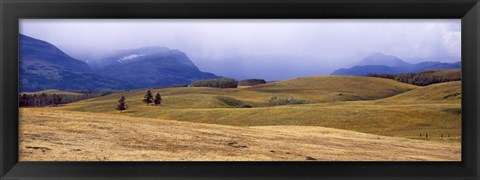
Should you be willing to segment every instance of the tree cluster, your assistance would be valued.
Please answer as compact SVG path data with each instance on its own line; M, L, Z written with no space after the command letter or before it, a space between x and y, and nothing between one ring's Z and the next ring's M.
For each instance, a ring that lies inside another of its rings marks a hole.
M22 107L39 107L63 104L74 102L86 99L91 97L95 97L95 95L91 94L83 94L79 95L69 94L56 94L38 93L30 94L22 93L24 94L19 94L19 106Z
M201 80L199 81L194 82L190 85L193 87L207 87L224 88L237 88L238 84L238 83L235 79L229 78L218 78L216 79Z
M151 103L154 103L156 107L162 103L162 98L159 92L158 91L156 95L155 96L154 98L150 90L148 90L145 95L143 100L142 100L147 106Z
M62 98L60 95L52 94L40 93L42 94L20 94L19 97L19 106L22 107L40 107L44 106L53 105L62 104Z
M395 80L397 80L397 81L420 86L426 86L432 84L445 82L452 81L442 76L437 76L425 74L413 73L407 73L405 74L400 74L395 76Z
M158 91L154 98L150 90L148 90L144 96L144 98L141 102L146 103L147 107L150 103L154 103L156 107L162 103L162 98L159 92ZM123 95L118 101L118 103L116 107L116 110L118 110L121 112L128 109L128 104L126 103L126 99Z
M242 80L238 82L238 85L241 86L253 86L262 84L266 84L266 81L263 79L245 79L247 80Z
M445 82L462 80L460 79L462 78L450 78L442 76L429 74L425 73L404 73L400 74L368 74L367 76L371 77L375 77L391 79L401 82L420 86L426 86L432 84Z

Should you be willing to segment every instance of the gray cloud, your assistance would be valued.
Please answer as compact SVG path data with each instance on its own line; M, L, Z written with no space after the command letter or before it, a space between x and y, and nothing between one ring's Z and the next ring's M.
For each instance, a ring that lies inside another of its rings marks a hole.
M327 74L335 69L351 65L370 53L381 52L397 56L411 63L423 61L442 61L451 62L460 60L460 19L430 20L277 20L75 20L21 19L20 24L20 33L53 43L73 56L79 58L78 54L94 53L111 50L137 48L147 46L162 46L184 51L201 70L212 72L220 75L239 78L258 77L272 80L307 75Z

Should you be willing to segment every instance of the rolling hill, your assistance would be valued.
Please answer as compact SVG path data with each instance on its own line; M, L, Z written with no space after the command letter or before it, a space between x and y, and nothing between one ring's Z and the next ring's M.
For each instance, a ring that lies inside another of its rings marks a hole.
M119 98L125 96L130 107L123 115L134 117L165 119L203 123L239 126L264 126L283 125L328 127L382 135L412 138L419 138L419 133L430 133L433 139L440 139L440 134L452 134L451 140L458 140L461 133L460 128L461 122L459 114L446 112L447 109L454 109L460 107L459 99L440 100L433 98L413 103L402 101L417 98L422 94L407 94L420 88L420 87L398 82L390 79L348 76L319 76L293 79L249 87L234 89L200 88L187 87L175 88L152 89L153 94L158 91L162 94L163 104L158 107L145 105L142 101L146 89L132 91L81 101L63 106L58 108L65 110L97 113L120 114L114 108ZM268 107L268 101L272 96L285 97L308 100L309 104ZM252 104L254 108L238 108L231 103ZM460 83L454 83L451 87L461 87ZM414 97L401 98L403 94Z
M324 102L366 100L370 100L383 98L391 96L413 89L417 88L417 86L397 82L392 80L379 78L347 76L340 77L334 76L315 76L292 79L244 88L222 89L217 88L195 87L184 87L172 88L152 89L152 93L160 92L165 103L162 107L181 108L224 108L229 107L218 98L226 97L231 98L259 107L267 106L268 100L274 96L283 97L289 97L308 100L313 103ZM89 103L97 104L110 107L116 103L116 98L126 95L127 101L133 101L135 106L141 106L141 102L147 89L141 89L109 96L101 97L85 101L86 105L78 104L71 104L80 107L97 109L100 107L89 107Z
M417 104L423 101L433 101L431 100L440 101L461 101L461 81L455 81L453 82L449 82L434 84L427 86L419 88L385 99L387 101L416 101Z

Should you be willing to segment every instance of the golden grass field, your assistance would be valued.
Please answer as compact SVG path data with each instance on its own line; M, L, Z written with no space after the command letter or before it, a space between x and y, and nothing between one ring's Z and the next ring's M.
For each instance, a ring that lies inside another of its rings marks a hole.
M164 102L159 106L147 106L141 102L147 89L136 90L89 99L57 107L35 108L20 108L20 160L25 161L76 161L80 160L109 161L208 160L304 160L309 156L317 160L365 161L461 161L461 116L459 112L461 105L461 81L450 82L421 87L381 78L344 76L313 76L280 81L257 86L228 89L189 87L151 89L152 93L160 92ZM306 100L309 104L277 106L268 106L268 100L273 96ZM129 109L121 113L115 109L118 100L121 96L125 96ZM238 108L231 106L228 102L251 104L255 108ZM425 133L429 133L429 139L425 138Z
M277 160L281 161L304 160L309 157L319 160L329 160L393 161L398 160L405 161L428 160L460 160L460 147L454 142L425 141L375 135L322 127L304 126L274 126L240 127L175 121L146 118L137 118L119 115L97 114L40 108L21 109L22 118L20 146L20 161L56 161L60 160L77 161L126 161L205 160L209 161L226 160Z

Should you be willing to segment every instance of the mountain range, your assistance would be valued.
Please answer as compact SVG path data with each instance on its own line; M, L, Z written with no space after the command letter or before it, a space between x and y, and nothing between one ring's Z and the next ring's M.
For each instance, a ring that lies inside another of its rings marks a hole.
M364 58L356 65L350 68L342 68L338 69L331 73L331 75L346 75L361 76L365 76L369 74L389 74L410 73L419 72L427 70L453 69L457 69L461 68L461 62L450 63L438 62L422 62L414 64L408 63L397 57L380 53L375 53Z
M184 52L178 50L174 50L163 47L153 47L146 47L137 49L118 51L115 55L96 61L92 65L98 74L106 77L122 79L133 84L134 88L139 88L159 86L167 86L175 84L189 84L195 81L206 79L219 78L215 74L200 71Z
M127 89L133 87L127 82L101 76L95 73L89 65L73 58L63 52L55 46L47 42L32 38L24 35L19 35L20 49L20 69L19 75L20 79L20 91L22 92L39 91L48 89L69 90L89 90L100 91L118 89Z
M176 84L188 84L194 81L203 79L218 78L213 74L200 71L187 56L183 52L162 47L150 47L128 50L117 51L110 56L89 64L73 58L65 53L53 44L27 36L19 34L20 50L20 91L24 92L39 91L48 89L69 90L83 90L102 91L126 89L132 89L152 87L161 87Z

